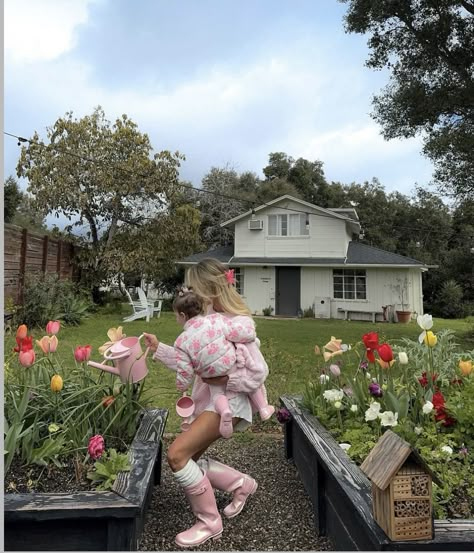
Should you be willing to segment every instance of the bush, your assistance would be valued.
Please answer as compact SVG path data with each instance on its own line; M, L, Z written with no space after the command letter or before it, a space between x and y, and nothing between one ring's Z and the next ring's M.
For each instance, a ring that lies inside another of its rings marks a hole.
M262 311L264 316L271 316L271 315L273 311L273 307L269 306L270 307L263 308L263 310Z
M438 300L436 303L436 310L439 314L441 316L445 318L461 318L465 316L465 310L463 302L463 289L453 278L444 283L439 293Z
M306 318L314 318L315 316L313 307L308 307L310 308L305 309L303 313L303 317Z
M49 320L60 320L67 325L78 325L93 305L89 292L85 291L69 280L60 281L56 275L27 276L24 289L24 301L15 314L15 323L20 324L24 323L31 327L39 326L44 327Z

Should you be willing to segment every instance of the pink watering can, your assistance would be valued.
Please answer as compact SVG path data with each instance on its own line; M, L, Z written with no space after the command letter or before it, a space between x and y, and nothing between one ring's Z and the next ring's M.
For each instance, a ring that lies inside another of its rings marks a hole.
M140 381L146 377L148 373L148 369L146 363L146 359L149 349L148 347L143 354L140 342L143 335L139 337L128 337L116 342L104 352L104 363L98 363L91 361L88 362L89 365L120 377L122 383L130 382L135 383ZM114 366L103 364L107 361L112 361Z
M177 401L176 406L176 411L178 415L184 419L183 423L181 425L181 431L188 431L190 427L189 417L193 415L195 409L195 405L193 399L184 393L182 397Z

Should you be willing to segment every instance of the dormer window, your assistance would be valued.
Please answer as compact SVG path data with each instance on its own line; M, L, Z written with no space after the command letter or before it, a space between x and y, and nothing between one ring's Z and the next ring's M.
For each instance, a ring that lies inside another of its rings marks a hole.
M288 214L268 215L268 236L279 236L283 237L288 236L305 236L309 235L309 224L307 224L307 219L306 214L296 214Z

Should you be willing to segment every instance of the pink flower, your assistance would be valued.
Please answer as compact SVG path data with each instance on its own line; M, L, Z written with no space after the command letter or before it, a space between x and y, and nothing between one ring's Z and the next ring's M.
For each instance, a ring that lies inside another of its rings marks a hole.
M91 437L88 444L88 452L90 456L93 460L99 459L105 451L105 445L104 438L100 435L96 435Z
M46 326L46 330L47 334L51 334L54 335L58 333L60 329L60 322L61 321L58 320L54 321L49 321Z
M236 281L235 280L235 273L234 269L230 269L224 272L226 280L230 285L234 285Z
M211 355L215 354L218 350L219 349L217 345L215 343L211 343L213 344L208 345L206 349L208 354Z
M58 340L56 336L45 336L39 340L36 341L37 344L43 352L43 353L47 354L56 352L58 345Z
M340 376L341 372L339 365L335 364L331 364L329 368L329 369L333 376L338 377Z
M77 362L81 362L88 361L90 358L91 353L92 349L90 345L85 345L87 346L77 346L75 350L74 351L74 356Z
M199 340L195 339L192 342L192 347L195 352L199 351L201 347Z
M213 339L216 335L216 331L213 329L209 329L206 334L209 339Z
M33 349L29 349L31 350L24 351L20 351L19 354L19 360L20 364L24 367L28 367L32 365L34 363L35 359L35 353Z

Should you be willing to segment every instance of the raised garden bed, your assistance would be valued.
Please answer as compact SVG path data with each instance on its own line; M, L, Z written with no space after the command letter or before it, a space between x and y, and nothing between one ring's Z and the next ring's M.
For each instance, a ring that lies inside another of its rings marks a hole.
M282 405L290 411L291 419L285 426L285 449L287 459L293 459L305 488L312 502L315 518L317 532L322 536L327 536L332 542L336 550L359 550L366 551L377 550L426 551L472 551L474 547L474 520L434 520L435 535L434 540L398 542L391 541L373 519L372 510L371 484L359 468L355 465L325 428L320 423L317 418L301 407L297 398L288 396L281 397Z
M143 415L130 449L130 459L131 471L119 473L111 492L102 492L54 493L8 494L4 496L4 527L5 537L4 546L6 551L137 551L141 537L144 521L154 485L160 483L162 450L161 441L168 414L167 409L147 409Z

